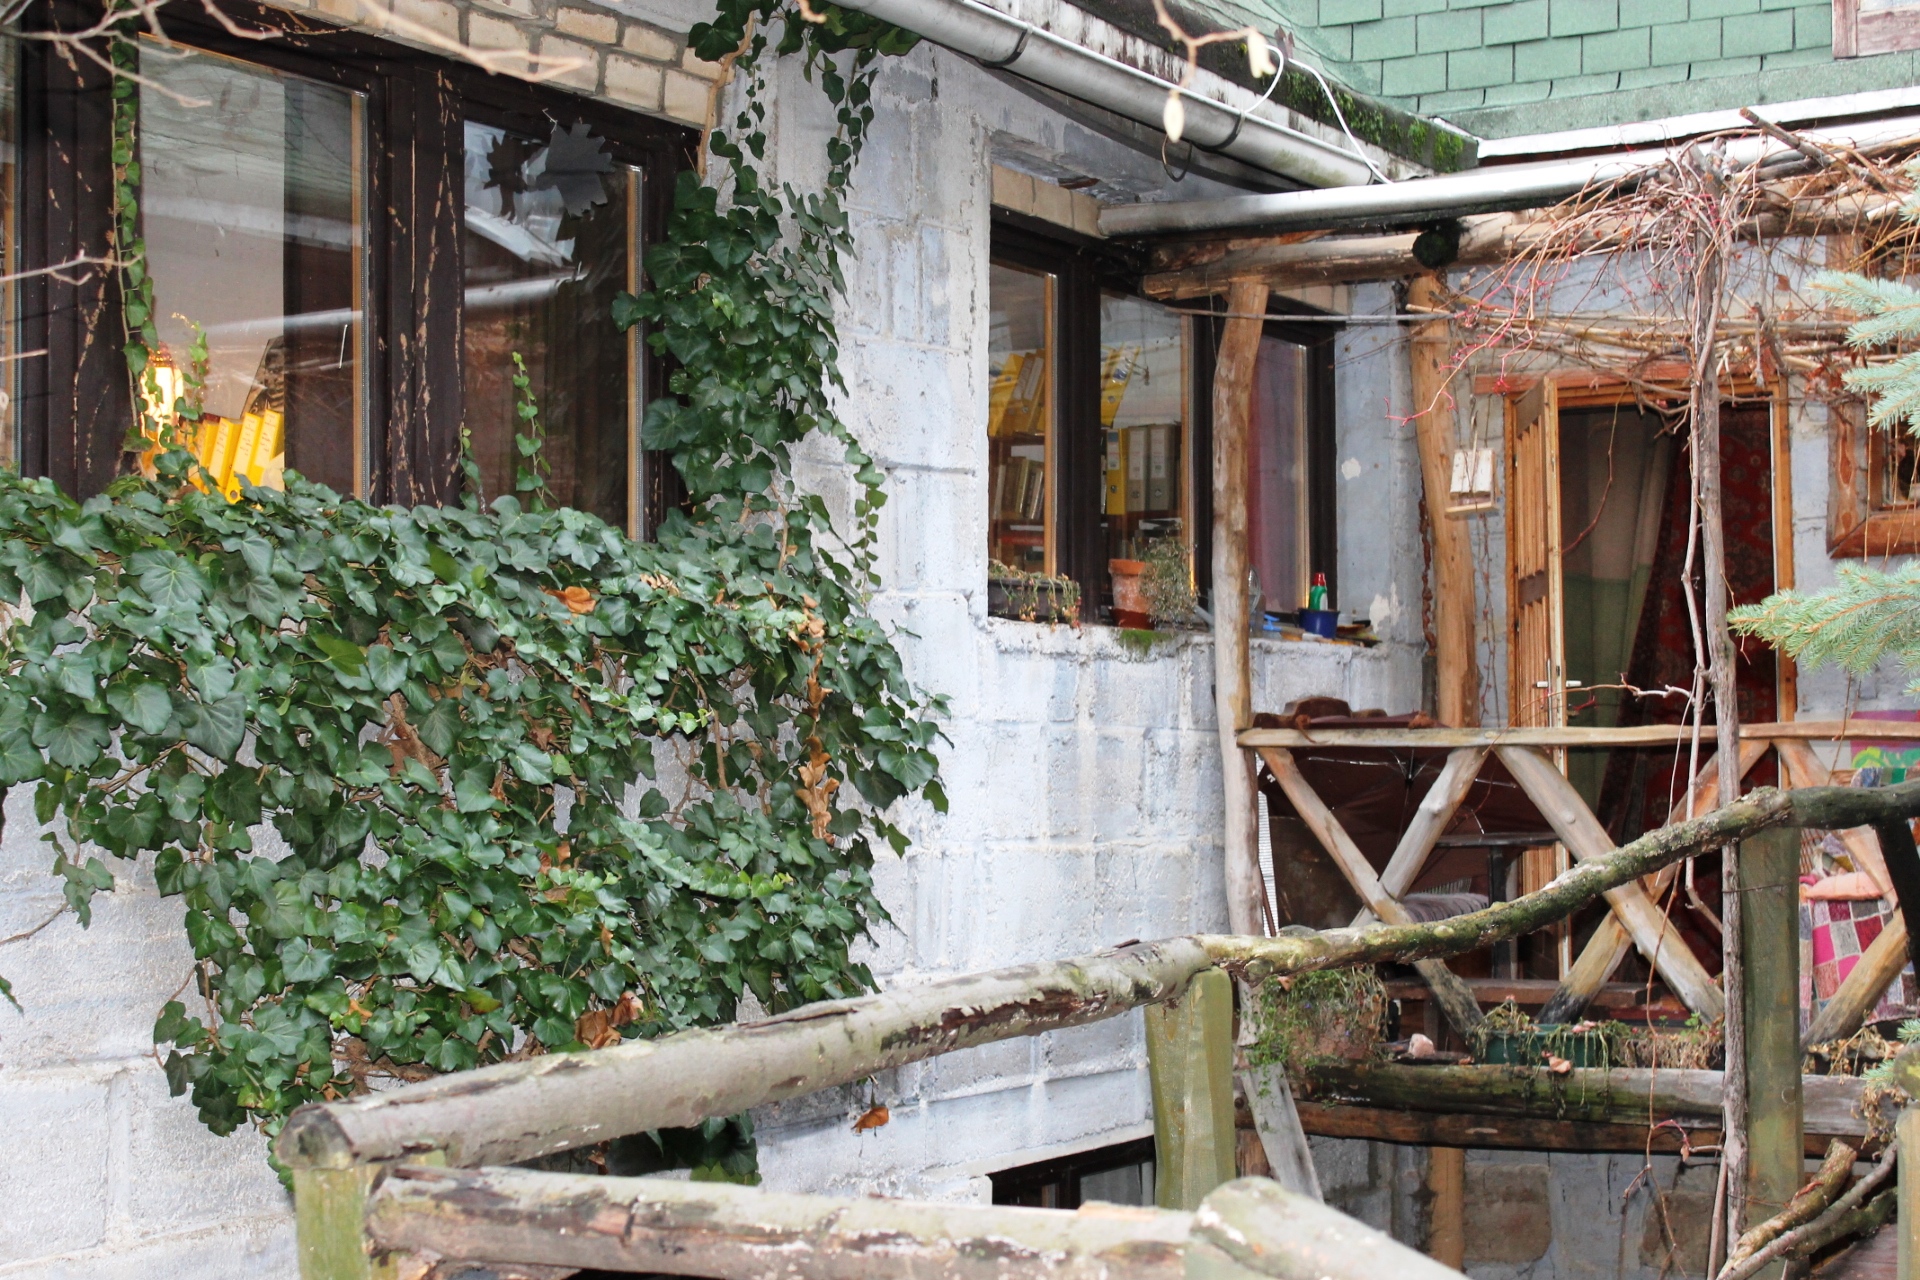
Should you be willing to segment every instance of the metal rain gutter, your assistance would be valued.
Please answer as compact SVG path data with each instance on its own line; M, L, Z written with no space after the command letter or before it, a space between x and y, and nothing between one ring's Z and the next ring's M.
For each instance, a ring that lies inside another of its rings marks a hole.
M1302 191L1185 202L1146 202L1105 207L1100 216L1100 230L1109 237L1247 227L1276 232L1353 225L1405 224L1475 213L1546 206L1595 186L1637 179L1677 156L1681 145L1539 164L1483 167L1465 173L1358 188ZM1907 115L1801 132L1800 136L1820 145L1866 147L1920 137L1920 116ZM1801 158L1793 148L1769 137L1758 135L1730 140L1723 149L1728 163L1743 165Z
M973 0L840 0L844 7L861 11L916 33L937 44L1140 123L1160 127L1170 83ZM1262 116L1256 107L1244 112L1186 89L1182 93L1186 114L1185 139L1197 146L1313 187L1360 185L1373 180L1366 158Z

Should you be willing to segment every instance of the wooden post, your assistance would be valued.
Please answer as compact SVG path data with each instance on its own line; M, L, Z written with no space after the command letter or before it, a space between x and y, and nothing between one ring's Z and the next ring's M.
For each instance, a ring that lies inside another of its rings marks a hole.
M1465 1224L1465 1149L1450 1147L1430 1147L1427 1182L1429 1194L1430 1226L1427 1252L1436 1261L1457 1271L1464 1268Z
M1780 1213L1802 1185L1804 1148L1801 1055L1798 1030L1798 905L1799 833L1792 829L1773 829L1742 841L1737 865L1746 921L1742 941L1745 965L1746 1082L1749 1120L1749 1154L1746 1189L1749 1220L1760 1221ZM1786 1265L1783 1260L1758 1274L1775 1280Z
M1920 1280L1920 1161L1904 1158L1899 1162L1896 1215L1898 1220L1897 1271L1898 1280ZM1920 1102L1904 1107L1896 1122L1895 1135L1903 1154L1920 1150Z
M1223 781L1225 883L1230 931L1243 935L1262 934L1259 906L1264 885L1257 860L1256 798L1251 761L1237 743L1237 733L1251 724L1248 509L1248 439L1253 380L1269 292L1264 284L1236 283L1229 292L1227 318L1216 364L1212 402L1212 533L1211 602L1213 622L1215 706Z
M1269 1176L1285 1189L1324 1202L1307 1136L1301 1123L1285 1066L1274 1062L1240 1072L1239 1079L1255 1121L1256 1130L1269 1168Z
M379 1269L368 1252L364 1217L367 1198L379 1165L356 1165L345 1168L298 1168L294 1170L294 1192L298 1264L301 1280L381 1280L392 1273L382 1265Z
M1148 1007L1145 1012L1155 1129L1157 1205L1166 1209L1194 1209L1211 1190L1235 1177L1235 1126L1232 1090L1233 1042L1233 982L1223 970L1211 969L1196 976L1178 1001Z
M1432 560L1432 590L1437 676L1437 716L1449 726L1478 725L1480 676L1474 644L1475 589L1468 527L1462 520L1448 516L1455 435L1454 405L1448 389L1451 346L1449 321L1439 320L1415 325L1409 348L1412 392ZM1429 274L1410 281L1407 294L1409 310L1436 309L1441 305L1441 280Z

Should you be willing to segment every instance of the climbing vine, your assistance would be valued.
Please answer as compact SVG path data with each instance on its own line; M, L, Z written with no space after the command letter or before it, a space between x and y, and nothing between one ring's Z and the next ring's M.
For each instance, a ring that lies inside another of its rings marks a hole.
M871 116L873 61L910 39L835 9L807 22L767 1L731 0L693 39L703 58L737 53L747 84L735 130L713 136L720 188L683 176L666 242L647 255L652 292L620 298L616 316L678 362L672 397L649 406L645 441L672 454L692 501L645 544L580 511L543 508L544 473L524 455L513 495L458 505L401 511L343 497L288 472L284 492L241 482L234 502L170 436L194 416L189 396L138 424L144 467L82 503L45 481L0 474L0 601L0 681L0 787L29 785L69 907L85 924L113 860L149 856L162 894L181 898L195 963L153 1029L170 1080L217 1133L254 1121L272 1132L295 1106L400 1079L729 1020L748 993L772 1011L871 987L853 947L886 913L873 888L873 858L907 843L888 806L915 795L944 810L932 748L940 706L909 686L888 632L868 614L881 476L832 407L841 385L833 320L849 238L843 200ZM799 56L838 114L818 192L760 183L767 53ZM132 105L116 111L116 202L132 376L147 386L155 346L139 248L137 152ZM822 501L792 484L790 451L816 431L839 442L861 489L843 538ZM521 440L538 439L537 406L518 379Z

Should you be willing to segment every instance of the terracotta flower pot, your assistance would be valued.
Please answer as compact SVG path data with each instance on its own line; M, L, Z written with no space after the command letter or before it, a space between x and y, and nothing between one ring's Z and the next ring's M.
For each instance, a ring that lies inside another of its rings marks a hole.
M1125 559L1110 559L1109 564L1113 594L1113 619L1116 626L1144 630L1152 625L1145 590L1145 574L1147 566L1144 561Z

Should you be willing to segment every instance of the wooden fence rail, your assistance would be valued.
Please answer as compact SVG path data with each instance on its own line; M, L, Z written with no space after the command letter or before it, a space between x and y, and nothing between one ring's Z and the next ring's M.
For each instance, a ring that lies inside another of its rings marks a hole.
M305 1107L288 1120L276 1150L294 1173L303 1280L363 1280L389 1273L370 1250L402 1241L451 1202L479 1205L521 1234L516 1262L564 1264L568 1222L534 1210L564 1200L559 1175L485 1168L484 1176L422 1173L423 1164L474 1170L658 1128L688 1126L966 1047L1098 1021L1136 1008L1181 1000L1196 976L1221 968L1255 982L1271 974L1453 955L1538 929L1611 890L1694 854L1777 827L1878 825L1920 814L1920 781L1882 789L1832 788L1756 792L1693 821L1660 829L1614 851L1588 859L1534 894L1441 922L1327 931L1275 938L1206 935L1137 944L1059 962L1025 965L816 1005L764 1021L483 1068L356 1099ZM1304 1198L1263 1183L1216 1204L1201 1179L1188 1178L1173 1208L1250 1215L1266 1225L1232 1238L1254 1241L1208 1275L1346 1274L1342 1258L1384 1260L1393 1242ZM1166 1040L1155 1066L1157 1109L1180 1113L1194 1142L1232 1141L1231 1117L1221 1123L1218 1082L1232 1045L1191 1018L1162 1018ZM666 1203L662 1184L591 1178L610 1204ZM1086 1275L1072 1251L1039 1251L1025 1275ZM775 1273L716 1255L697 1274L747 1277ZM1151 1216L1136 1221L1139 1247L1150 1250L1171 1221ZM1168 1167L1202 1169L1217 1153L1161 1151ZM823 1277L862 1274L825 1262L780 1273ZM669 1271L650 1253L617 1264ZM382 1226L369 1237L369 1208ZM476 1221L471 1240L490 1238ZM932 1274L932 1264L897 1274ZM1177 1141L1162 1124L1161 1146Z

